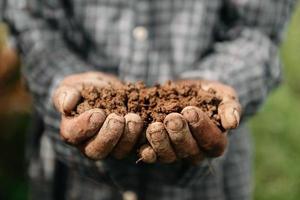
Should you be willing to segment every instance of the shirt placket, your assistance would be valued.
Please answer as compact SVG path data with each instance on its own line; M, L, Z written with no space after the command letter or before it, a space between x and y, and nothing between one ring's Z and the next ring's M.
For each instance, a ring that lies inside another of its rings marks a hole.
M124 74L124 80L129 81L146 80L148 75L148 64L149 60L148 55L150 42L149 41L150 37L149 36L149 1L137 1L134 7L134 20L131 32L131 41L132 39L129 56L126 68L127 69Z

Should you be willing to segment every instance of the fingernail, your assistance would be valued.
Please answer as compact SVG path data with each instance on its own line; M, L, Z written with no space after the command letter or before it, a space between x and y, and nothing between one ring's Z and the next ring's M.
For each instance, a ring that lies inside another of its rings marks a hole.
M236 123L237 121L237 126L238 126L240 121L240 117L239 113L235 108L233 112L233 113L235 117Z
M134 121L128 121L127 124L127 128L129 132L134 132L141 131L142 124L138 122Z
M89 121L89 123L92 124L98 124L99 122L103 122L103 113L99 112L95 112L90 116Z
M151 124L150 124L147 129L146 132L148 132L150 135L154 133L160 132L165 129L163 123L159 122L155 122Z
M62 108L64 112L70 112L75 106L80 97L80 95L76 95L76 93L68 91L66 91L62 94L64 94L63 102L62 104Z
M233 128L237 127L237 126L239 122L239 115L236 109L231 108L227 108L225 112L226 112L225 114L225 118L228 124L231 128Z
M122 121L121 121L117 119L109 119L108 123L107 128L113 130L118 130L118 129L122 128Z
M202 90L207 91L211 88L207 85L203 85L202 83L201 88Z
M59 94L59 110L62 112L64 112L64 105L66 94L66 92L62 92L64 93Z
M195 109L191 108L192 109L185 110L183 113L183 115L188 122L191 123L195 123L199 121L199 117L198 113Z
M70 96L69 98L70 94L69 95L67 91L64 91L63 94L63 101L62 103L63 109L69 100L70 98Z
M179 118L181 117L177 117L173 119L169 119L166 123L166 127L171 130L174 131L179 131L183 129L184 125L183 119Z

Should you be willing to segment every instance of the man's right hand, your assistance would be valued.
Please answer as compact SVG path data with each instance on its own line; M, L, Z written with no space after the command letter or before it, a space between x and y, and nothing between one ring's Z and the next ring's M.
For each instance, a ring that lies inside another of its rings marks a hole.
M138 139L143 129L143 122L139 115L132 113L127 114L125 117L119 116L113 113L107 116L103 110L97 108L86 111L78 116L71 116L70 113L77 105L81 98L81 92L84 86L94 86L98 88L107 87L113 87L122 85L122 82L115 77L114 76L98 72L87 72L66 77L55 90L53 97L53 102L56 108L62 115L60 130L62 138L68 143L77 147L88 157L95 160L103 159L111 154L116 158L121 159L127 156L131 151Z

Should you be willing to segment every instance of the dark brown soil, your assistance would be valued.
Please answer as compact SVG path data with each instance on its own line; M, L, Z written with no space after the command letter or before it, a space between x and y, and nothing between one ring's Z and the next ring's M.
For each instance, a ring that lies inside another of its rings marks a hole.
M141 116L145 123L145 127L149 123L157 121L162 122L167 114L174 112L181 112L182 109L187 106L196 106L200 108L220 127L220 120L217 111L218 106L221 100L215 94L214 90L205 91L201 89L201 85L199 83L187 84L183 82L179 83L175 83L170 81L162 85L156 85L153 87L146 87L142 82L132 83L128 83L120 88L104 88L86 87L82 92L82 100L75 110L71 115L76 115L93 108L99 108L104 109L107 114L114 113L124 115L130 112L137 113Z

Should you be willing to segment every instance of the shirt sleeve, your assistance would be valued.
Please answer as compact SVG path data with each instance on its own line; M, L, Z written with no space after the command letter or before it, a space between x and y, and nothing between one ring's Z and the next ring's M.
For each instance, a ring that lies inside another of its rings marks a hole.
M50 1L26 0L10 0L3 3L3 18L10 27L21 55L24 75L26 79L30 90L34 98L35 106L39 112L43 113L48 109L54 109L49 106L51 95L51 90L58 81L60 79L67 75L80 72L91 70L91 67L72 51L70 49L63 38L63 34L59 31L59 27L66 25L63 7L60 4L61 1L56 0Z
M56 159L63 161L68 167L75 169L93 179L115 185L109 175L103 162L99 161L95 162L84 157L77 148L70 146L63 142L58 133L59 131L60 118L59 113L55 111L51 101L51 92L60 81L66 76L74 73L95 70L87 63L75 52L71 50L65 41L61 30L61 26L68 26L65 21L64 10L60 0L45 1L33 0L10 0L2 2L2 11L4 21L9 25L21 54L23 73L27 81L30 90L33 96L34 106L43 120L44 130L44 135L52 141L50 150L45 150L46 146L40 147L49 154L54 150ZM45 153L46 156L41 155L48 166L51 159ZM72 34L75 34L72 30Z
M283 32L289 18L295 2L294 0L279 0L275 1L271 0L227 0L224 4L221 17L223 21L217 33L219 40L213 46L212 52L206 56L196 65L196 69L191 71L187 71L182 74L181 78L200 78L204 79L217 80L229 85L236 89L243 108L244 117L253 115L267 96L268 93L280 83L281 79L281 63L278 51L278 47L282 38Z

